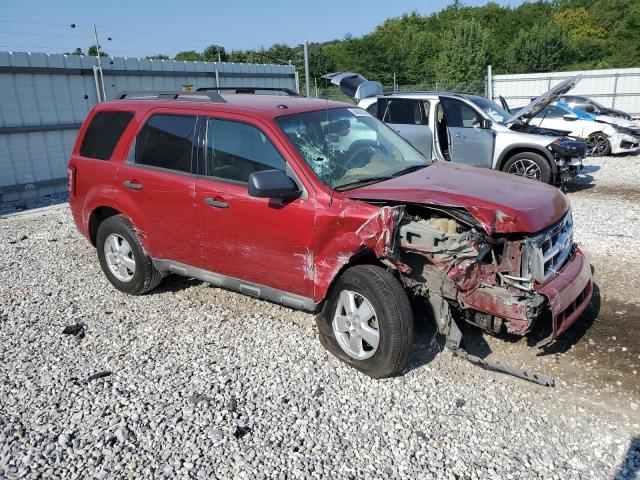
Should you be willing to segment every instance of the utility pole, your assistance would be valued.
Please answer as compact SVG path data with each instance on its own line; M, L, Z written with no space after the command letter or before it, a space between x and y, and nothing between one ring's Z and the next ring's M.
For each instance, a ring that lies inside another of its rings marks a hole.
M305 74L306 96L308 98L310 98L310 83L309 64L309 60L308 41L304 41L304 62Z
M96 24L93 24L94 33L96 46L97 60L99 70L102 89L102 94L103 96L102 101L106 101L106 94L103 73L100 55L100 47L97 33Z

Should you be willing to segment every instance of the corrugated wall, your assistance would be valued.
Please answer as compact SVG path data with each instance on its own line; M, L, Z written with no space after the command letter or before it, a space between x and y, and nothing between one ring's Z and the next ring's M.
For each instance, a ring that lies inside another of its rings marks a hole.
M93 67L97 65L95 57L34 53L0 52L0 202L29 198L64 191L66 187L66 166L79 126L89 110L98 100L97 86ZM120 91L161 90L175 91L191 86L195 88L216 86L216 71L220 86L239 87L245 86L297 88L294 66L151 60L134 58L104 57L102 61L106 99L112 99Z
M627 69L615 69L524 74L502 75L493 75L493 98L497 99L500 94L513 106L520 106L526 104L530 99L543 93L554 85L569 77L580 74L584 77L569 94L583 95L588 96L605 106L622 110L636 116L640 116L640 68L629 68Z

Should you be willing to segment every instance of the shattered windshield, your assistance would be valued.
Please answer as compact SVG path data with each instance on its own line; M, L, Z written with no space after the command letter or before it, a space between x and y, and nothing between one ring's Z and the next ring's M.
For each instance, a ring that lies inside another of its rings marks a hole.
M277 124L287 136L300 155L320 179L324 183L332 189L344 190L383 180L427 166L427 160L388 127L361 108L339 108L288 115L276 119Z
M497 122L502 123L512 116L512 114L508 112L494 102L484 97L472 95L469 95L468 98L488 115L490 116L493 121Z

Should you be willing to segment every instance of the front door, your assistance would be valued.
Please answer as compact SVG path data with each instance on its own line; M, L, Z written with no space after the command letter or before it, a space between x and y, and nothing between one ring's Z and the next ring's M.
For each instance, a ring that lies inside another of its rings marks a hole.
M493 164L493 158L495 139L495 132L489 128L482 128L483 117L480 113L465 103L459 100L445 97L440 97L440 103L442 107L449 145L449 155L452 162L491 168Z
M247 183L250 173L270 169L279 169L295 177L281 152L286 150L275 138L270 138L268 128L260 129L231 114L225 117L209 118L206 127L203 173L196 181L196 207L201 233L202 257L201 268L233 278L310 298L313 297L313 234L314 208L312 199L306 194L292 201L251 197L248 193ZM252 293L249 285L246 293Z
M195 193L195 177L192 173L193 143L196 123L196 116L157 113L150 116L139 131L127 162L120 165L117 173L116 208L128 214L141 240L153 258L172 260L191 265L200 257L197 223L195 219L194 197Z

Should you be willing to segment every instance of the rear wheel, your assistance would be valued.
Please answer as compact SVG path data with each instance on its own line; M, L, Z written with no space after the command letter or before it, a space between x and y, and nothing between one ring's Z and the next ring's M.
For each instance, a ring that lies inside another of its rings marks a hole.
M522 152L510 157L505 163L502 170L505 172L516 175L550 184L552 179L552 173L550 164L544 157L536 153L530 152Z
M603 132L597 132L592 134L586 139L587 147L587 151L590 156L605 156L611 154L611 145L608 138Z
M384 378L398 375L405 367L409 359L413 345L414 318L408 298L404 289L397 279L387 271L380 267L369 265L360 265L348 269L337 281L330 293L323 310L317 317L320 340L324 347L340 360L374 378Z
M104 220L98 228L96 246L101 267L107 278L114 287L126 293L137 295L142 294L158 286L162 278L162 274L154 267L151 257L144 251L129 221L122 215L115 215Z

